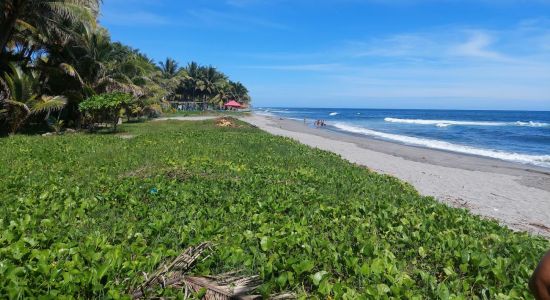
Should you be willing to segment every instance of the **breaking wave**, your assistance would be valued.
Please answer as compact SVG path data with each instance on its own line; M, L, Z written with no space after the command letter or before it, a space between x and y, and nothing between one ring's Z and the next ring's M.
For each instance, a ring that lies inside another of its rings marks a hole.
M532 121L526 122L519 121L513 122L502 122L480 121L465 121L443 120L436 120L414 119L407 119L391 118L389 117L384 119L384 121L394 123L410 124L429 125L434 125L438 127L446 127L454 125L463 126L514 126L537 127L545 127L550 126L550 123L536 122Z
M503 160L536 165L546 167L550 167L550 155L531 155L500 151L489 149L477 148L469 146L461 145L438 140L427 139L407 136L380 132L361 127L354 126L342 123L335 123L333 126L343 131L359 134L383 138L389 140L395 141L410 145L419 146L441 150L494 158Z

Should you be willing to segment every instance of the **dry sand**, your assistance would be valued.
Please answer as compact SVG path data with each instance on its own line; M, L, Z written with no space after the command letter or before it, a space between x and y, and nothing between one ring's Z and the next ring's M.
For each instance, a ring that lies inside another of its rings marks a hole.
M550 237L550 170L492 159L409 146L377 140L363 136L338 133L330 130L313 128L301 122L257 115L252 115L240 119L272 134L288 137L310 146L336 153L351 162L363 165L375 171L394 176L411 184L423 195L433 196L439 200L452 206L466 208L475 214L494 219L515 230L525 231Z

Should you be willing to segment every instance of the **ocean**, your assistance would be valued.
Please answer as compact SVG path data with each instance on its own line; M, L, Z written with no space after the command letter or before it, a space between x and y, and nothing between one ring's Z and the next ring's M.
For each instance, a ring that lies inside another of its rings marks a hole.
M550 168L550 112L518 111L481 111L459 110L412 110L378 109L295 108L255 108L255 113L302 121L307 118L309 126L314 126L313 122L320 119L325 121L327 129L367 136L373 138L410 145L460 153L481 156Z

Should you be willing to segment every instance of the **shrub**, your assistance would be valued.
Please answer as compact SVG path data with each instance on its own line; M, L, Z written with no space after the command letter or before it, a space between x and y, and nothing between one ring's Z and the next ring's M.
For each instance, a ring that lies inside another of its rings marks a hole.
M90 124L92 129L100 123L107 123L113 125L113 130L116 130L117 125L121 109L132 102L133 98L130 94L114 92L116 93L110 93L95 95L80 103L79 107L80 111L84 113L86 118Z

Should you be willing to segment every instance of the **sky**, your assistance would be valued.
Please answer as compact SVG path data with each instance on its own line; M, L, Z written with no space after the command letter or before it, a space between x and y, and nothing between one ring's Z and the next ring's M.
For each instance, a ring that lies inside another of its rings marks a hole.
M100 22L111 31L112 39L138 48L157 62L171 56L183 66L192 61L214 66L249 88L255 107L329 107L374 108L550 110L550 0L178 0L104 0Z

